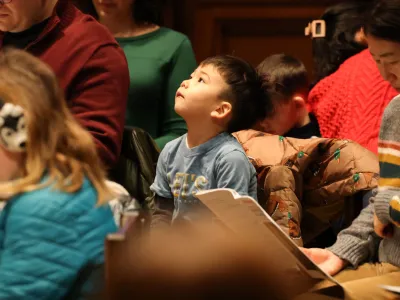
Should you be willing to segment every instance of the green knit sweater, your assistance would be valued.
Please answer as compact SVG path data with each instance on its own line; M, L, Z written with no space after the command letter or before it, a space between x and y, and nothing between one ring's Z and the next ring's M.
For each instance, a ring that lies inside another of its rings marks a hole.
M163 148L166 143L178 137L186 132L186 123L174 112L175 95L178 88L183 80L187 79L197 66L191 43L186 36L167 28L162 27L153 32L136 37L126 38L117 38L126 55L130 74L130 87L126 118L126 125L139 127L147 131L156 141L159 147Z

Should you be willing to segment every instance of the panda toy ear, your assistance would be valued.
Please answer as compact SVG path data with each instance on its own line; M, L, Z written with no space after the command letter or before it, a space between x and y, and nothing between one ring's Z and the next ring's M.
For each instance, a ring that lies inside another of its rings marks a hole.
M0 99L0 142L4 147L10 151L15 152L22 152L26 151L27 137L27 131L26 126L20 126L21 123L25 124L25 117L23 108L19 106L10 103L6 103Z

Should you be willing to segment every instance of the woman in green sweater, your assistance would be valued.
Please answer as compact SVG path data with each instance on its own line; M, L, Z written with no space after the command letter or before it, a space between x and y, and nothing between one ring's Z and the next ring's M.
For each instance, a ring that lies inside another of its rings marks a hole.
M186 132L185 121L174 112L175 95L177 90L183 80L187 79L197 66L191 43L185 35L164 27L160 27L160 23L162 12L161 6L157 0L92 0L99 22L108 27L125 52L129 67L131 83L127 107L126 125L139 127L150 133L160 148L164 147L166 143L178 137Z

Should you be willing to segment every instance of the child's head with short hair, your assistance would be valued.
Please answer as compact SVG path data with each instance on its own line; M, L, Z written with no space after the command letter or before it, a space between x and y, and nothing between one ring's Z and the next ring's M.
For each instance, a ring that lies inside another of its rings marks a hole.
M110 196L105 183L105 174L92 137L75 119L67 107L63 92L53 71L39 59L24 51L13 49L3 49L0 55L0 163L2 167L0 171L0 182L1 198L11 197L17 194L34 190L47 184L54 183L59 190L67 192L75 192L81 188L85 176L91 181L98 193L100 203ZM47 181L43 182L43 175L47 175Z
M304 119L308 116L306 105L309 89L309 83L307 71L303 63L299 60L291 56L283 54L276 54L268 57L256 68L260 75L265 81L265 87L271 98L273 109L271 113L263 120L257 124L257 128L265 132L279 135L283 135L293 128L303 126Z
M263 81L253 66L239 58L231 56L216 56L204 60L193 73L190 79L183 81L176 94L175 107L175 111L186 120L189 131L191 127L200 125L206 128L215 128L217 132L221 132L225 131L230 133L250 128L259 120L264 119L268 111L271 107L268 95L263 88Z

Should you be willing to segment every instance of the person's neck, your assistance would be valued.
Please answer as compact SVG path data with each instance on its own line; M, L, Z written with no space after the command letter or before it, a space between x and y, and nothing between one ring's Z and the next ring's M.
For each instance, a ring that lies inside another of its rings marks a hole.
M137 25L131 17L125 16L127 17L122 17L118 20L113 19L115 18L99 17L99 22L107 27L109 30L113 35L113 36L118 37L123 35L130 34L137 26Z
M49 0L43 11L43 14L40 21L38 23L42 22L47 19L51 17L53 14L59 1L60 0L51 0L50 2Z
M297 121L296 127L300 128L310 123L311 121L310 116L309 118L309 113L306 107L304 107L299 113L298 123Z
M136 23L132 17L128 16L120 19L116 20L112 18L108 18L100 17L99 22L107 27L114 37L118 38L119 37L133 37L141 35L146 33L151 32L159 28L159 26L152 24L145 24L141 25Z
M222 128L216 126L211 124L209 126L205 125L200 122L196 124L191 126L187 124L188 128L187 137L187 144L189 148L193 148L205 143L206 142L213 138L222 132L223 132Z

